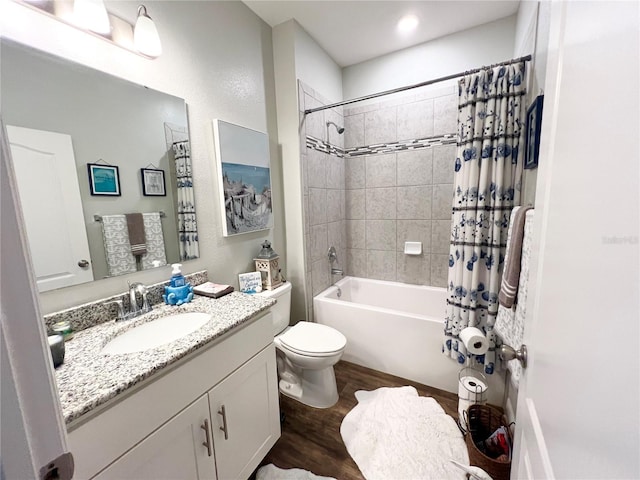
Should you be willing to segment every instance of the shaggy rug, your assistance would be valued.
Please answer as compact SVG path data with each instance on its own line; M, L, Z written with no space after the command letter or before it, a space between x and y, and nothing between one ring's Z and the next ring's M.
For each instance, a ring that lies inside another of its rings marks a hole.
M419 396L415 387L406 386L394 388L383 387L372 391L358 391L354 394L359 403L344 417L340 430L346 448L367 480L413 479L464 480L467 475L450 460L469 466L469 460L465 441L453 418L445 413L435 399Z
M268 464L259 469L256 474L256 480L336 480L334 477L328 477L318 476L306 470L296 468L288 469L282 469L272 464Z

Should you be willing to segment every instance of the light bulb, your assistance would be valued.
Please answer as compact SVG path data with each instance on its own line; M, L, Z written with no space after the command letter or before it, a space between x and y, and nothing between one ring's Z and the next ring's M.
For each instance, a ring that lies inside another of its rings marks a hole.
M134 30L134 44L136 49L141 53L151 57L158 57L162 52L162 48L157 29L154 23L147 13L146 7L143 5L138 6L138 16Z
M111 27L106 8L104 4L103 0L74 0L74 19L77 24L96 33L105 34L110 33Z

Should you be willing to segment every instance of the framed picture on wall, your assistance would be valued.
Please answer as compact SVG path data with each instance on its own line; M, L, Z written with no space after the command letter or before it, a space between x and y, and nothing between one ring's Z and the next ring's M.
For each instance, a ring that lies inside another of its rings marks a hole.
M272 198L270 172L270 162L268 136L264 133L220 120L213 120L213 125L217 164L223 231L224 237L268 229L273 226Z
M158 169L141 168L141 175L143 194L145 196L166 196L165 175L164 170Z
M120 196L119 170L117 166L105 164L99 164L87 163L90 189L91 195L98 196Z
M525 143L525 150L524 169L530 169L537 168L538 164L540 137L541 122L542 118L543 99L544 95L539 95L527 111Z

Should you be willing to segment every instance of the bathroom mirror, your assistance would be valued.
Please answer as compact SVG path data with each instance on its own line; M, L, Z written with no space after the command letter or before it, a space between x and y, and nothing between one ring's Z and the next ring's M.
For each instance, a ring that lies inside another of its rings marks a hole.
M198 252L186 105L183 99L159 92L2 38L0 45L2 65L0 80L3 119L7 129L29 242L40 292L197 258ZM142 222L136 226L144 232L146 253L133 256L131 252L125 214L142 213Z

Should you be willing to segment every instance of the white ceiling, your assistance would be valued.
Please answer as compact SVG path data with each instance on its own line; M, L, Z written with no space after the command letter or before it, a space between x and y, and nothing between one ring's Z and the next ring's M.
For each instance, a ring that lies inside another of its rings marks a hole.
M443 36L512 15L518 11L519 0L486 0L400 1L347 0L343 1L321 0L278 0L244 0L245 4L272 27L294 18L334 60L341 67L351 65ZM410 13L419 17L420 23L416 31L409 35L401 36L396 31L396 24L401 17Z

